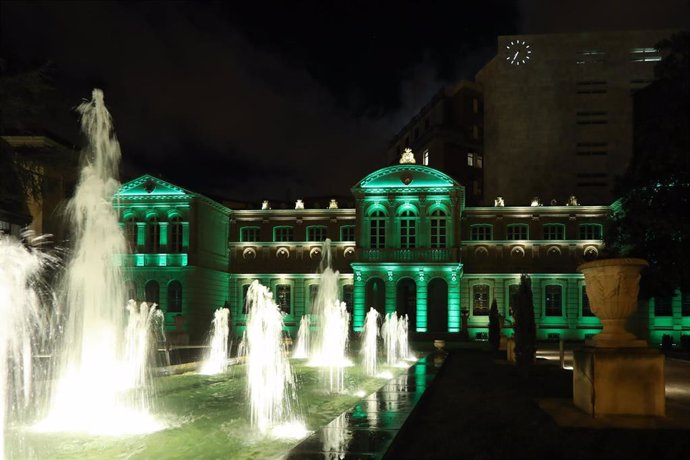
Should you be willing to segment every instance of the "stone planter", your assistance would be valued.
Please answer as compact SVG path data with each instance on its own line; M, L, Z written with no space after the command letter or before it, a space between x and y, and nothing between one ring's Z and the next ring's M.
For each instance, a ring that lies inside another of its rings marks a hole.
M617 259L603 259L585 263L579 266L578 270L584 274L587 294L591 310L602 322L602 332L593 337L592 342L587 344L597 347L646 347L647 343L625 329L625 324L629 316L636 310L639 287L640 271L649 265L644 259L619 258Z

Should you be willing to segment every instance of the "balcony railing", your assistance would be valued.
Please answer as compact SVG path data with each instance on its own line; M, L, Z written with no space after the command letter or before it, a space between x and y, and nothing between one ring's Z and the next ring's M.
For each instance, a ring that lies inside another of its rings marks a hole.
M183 267L188 265L188 253L150 253L144 254L138 253L136 254L129 254L121 256L122 265L126 267L163 267L167 266L176 267Z
M364 262L454 262L458 261L456 249L454 248L434 249L430 248L417 248L413 249L359 249L357 259Z

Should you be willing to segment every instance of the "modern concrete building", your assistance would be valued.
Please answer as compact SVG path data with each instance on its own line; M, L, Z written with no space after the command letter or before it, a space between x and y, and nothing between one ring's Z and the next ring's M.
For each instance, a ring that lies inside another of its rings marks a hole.
M476 80L482 89L484 101L484 165L485 173L483 203L489 206L497 196L503 196L507 205L525 205L536 195L545 203L563 204L573 194L584 204L611 203L615 198L611 192L616 179L626 168L632 155L633 130L631 94L654 80L654 66L662 57L654 47L658 42L670 36L672 31L660 30L506 36L498 36L496 56L477 73Z

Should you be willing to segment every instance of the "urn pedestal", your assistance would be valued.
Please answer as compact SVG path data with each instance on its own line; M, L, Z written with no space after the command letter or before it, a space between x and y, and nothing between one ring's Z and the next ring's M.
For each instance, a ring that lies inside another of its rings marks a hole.
M636 309L639 289L640 271L649 264L641 259L605 259L586 263L577 268L585 275L586 288L591 310L602 321L602 332L586 342L585 347L574 352L573 386L573 401L576 406L593 416L614 415L636 415L665 416L664 356L656 350L649 348L647 343L625 329L626 320Z

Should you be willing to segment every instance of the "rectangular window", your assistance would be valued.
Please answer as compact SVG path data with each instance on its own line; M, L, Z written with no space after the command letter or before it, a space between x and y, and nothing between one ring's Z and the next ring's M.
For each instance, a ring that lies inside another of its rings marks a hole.
M286 314L291 314L291 287L292 286L288 285L281 284L276 286L276 302L280 310Z
M579 239L586 240L601 240L603 236L602 233L602 225L598 224L581 224L579 227Z
M586 291L586 287L582 285L581 294L582 313L581 316L584 317L591 317L595 316L592 311L590 305L588 297Z
M489 312L489 285L475 285L473 288L473 316L488 316Z
M576 83L576 94L603 94L607 92L607 81L591 80L585 81L580 81Z
M483 159L482 155L477 154L476 159L476 167L480 169L483 168Z
M662 59L661 55L656 48L642 47L644 48L633 48L630 52L630 58L632 62L657 62Z
M467 165L469 166L473 166L474 164L474 153L470 152L468 152L467 157Z
M579 125L585 125L608 124L608 113L605 111L577 111L576 114L576 123Z
M353 296L354 290L353 285L344 285L342 289L342 301L346 304L346 308L348 312L353 312L353 301L354 297Z
M686 317L690 316L690 291L686 291L681 294L681 315L685 317Z
M400 221L400 247L404 249L416 248L416 218L412 216L403 216Z
M606 156L608 153L608 142L578 142L576 146L576 155L581 156Z
M284 226L282 227L274 227L274 242L281 242L294 241L293 227Z
M598 49L585 49L579 51L576 56L576 64L580 65L589 64L604 63L606 60L607 54L605 51Z
M382 212L376 211L370 219L370 247L373 249L380 249L385 247L386 218Z
M546 285L545 288L545 316L562 316L562 286L558 285Z
M475 241L488 240L492 240L492 225L475 225L471 227L471 240Z
M472 135L474 139L479 139L479 128L477 125L473 125L472 131Z
M240 230L240 242L256 242L260 241L260 227L242 227Z
M314 312L315 310L315 304L318 292L319 286L318 284L311 284L313 285L309 285L309 306L310 310L308 311Z
M307 228L307 241L317 242L326 241L327 227L325 226L312 226Z
M565 240L565 227L560 224L546 224L543 226L544 240Z
M479 114L479 101L477 98L473 98L472 103L473 113L477 114L478 112Z
M340 227L340 240L343 241L355 241L355 226L353 225L345 225Z
M433 211L431 218L431 247L435 249L444 248L446 247L447 243L446 226L447 222L444 214L439 211Z
M428 166L429 164L429 151L428 149L423 152L423 165Z
M654 312L655 316L672 316L672 296L665 296L663 297L654 297L655 303Z
M525 240L529 239L528 234L529 226L525 224L518 224L514 225L509 225L507 228L507 240Z
M519 285L517 284L512 284L514 285L509 285L509 315L513 317L517 302L517 296L519 289Z

